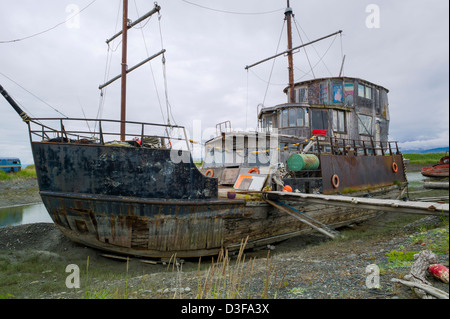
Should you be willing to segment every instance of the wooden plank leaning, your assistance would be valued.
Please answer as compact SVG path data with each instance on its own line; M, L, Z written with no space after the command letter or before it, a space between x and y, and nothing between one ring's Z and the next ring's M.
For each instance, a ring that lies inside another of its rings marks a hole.
M333 239L337 236L327 230L325 230L323 226L315 224L311 221L308 221L306 217L299 213L286 207L281 206L270 200L266 199L265 200L266 202L275 207L295 218L304 223L315 229L325 235Z

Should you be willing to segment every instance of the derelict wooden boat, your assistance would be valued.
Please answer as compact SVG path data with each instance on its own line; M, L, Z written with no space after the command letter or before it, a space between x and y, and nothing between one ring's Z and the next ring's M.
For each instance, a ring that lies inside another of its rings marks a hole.
M194 257L217 254L221 249L238 250L242 242L248 238L247 248L271 244L296 236L312 229L309 225L296 219L268 201L263 190L290 187L292 191L334 193L349 193L363 196L396 197L406 184L402 155L392 143L375 141L371 132L375 132L376 121L370 121L360 113L364 129L362 139L349 138L342 130L339 137L329 135L333 130L328 127L313 128L319 115L322 119L333 110L295 102L293 95L295 85L292 81L288 91L291 96L291 103L261 110L261 120L270 128L268 114L289 114L294 108L303 121L299 129L310 134L305 143L303 133L293 132L290 125L279 134L271 132L263 138L269 145L252 148L248 132L242 135L243 147L238 148L240 136L235 132L220 132L218 137L208 142L206 150L211 155L208 146L220 147L220 157L227 159L227 142L231 141L232 159L244 154L239 161L205 161L202 172L194 164L189 148L189 141L182 126L125 121L124 115L120 120L58 118L54 119L29 118L0 85L1 93L28 125L31 144L41 197L50 215L63 234L74 241L92 247L120 254L148 257ZM368 82L351 79L355 82L331 79L322 81L334 89L347 88L346 100L338 99L338 91L328 97L337 110L350 113L369 108L371 114L386 113L387 103L377 110L371 97L356 95L360 85L364 93L381 91L381 96L388 92ZM283 202L293 211L301 212L327 227L337 227L364 220L373 216L373 211L294 202ZM126 32L129 27L128 20L124 13L123 44L126 48ZM185 133L183 138L174 137L166 132L175 129ZM304 125L306 120L300 108L311 113L311 125ZM263 162L264 156L280 155L277 162ZM176 141L186 143L187 151L173 147ZM127 74L126 59L122 64L122 81ZM262 135L256 132L253 136L258 146ZM94 130L80 129L87 121ZM286 11L286 19L290 21L292 11L289 7ZM350 95L361 102L350 105ZM270 146L270 139L275 138L278 144ZM122 109L126 106L122 94ZM154 13L159 11L159 6L155 5ZM254 163L251 157L257 153ZM357 137L361 135L356 127ZM118 135L121 141L114 141Z

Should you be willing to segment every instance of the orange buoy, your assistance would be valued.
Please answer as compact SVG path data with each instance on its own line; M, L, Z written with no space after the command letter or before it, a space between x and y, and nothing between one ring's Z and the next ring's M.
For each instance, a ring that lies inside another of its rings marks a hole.
M247 172L250 174L254 172L257 174L260 174L260 172L258 168L254 167L252 168Z
M208 169L205 174L205 176L209 177L213 177L214 175L214 171L212 169Z
M339 181L340 183L338 175L334 174L332 177L331 182L332 182L332 186L335 188L338 188L339 186Z
M291 186L287 185L285 187L284 185L283 191L288 192L292 192L293 191Z
M394 162L393 161L392 168L393 172L396 173L398 172L398 165Z

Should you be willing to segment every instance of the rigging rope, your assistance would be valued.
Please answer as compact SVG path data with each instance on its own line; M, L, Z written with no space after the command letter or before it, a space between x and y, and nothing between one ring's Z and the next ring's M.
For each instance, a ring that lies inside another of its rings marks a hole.
M266 88L265 94L264 95L263 102L262 104L264 105L268 90L271 77L272 77L274 67L276 59L277 58L273 59L272 67L270 72L268 84ZM278 50L280 45L283 33L284 27L286 22L284 19L282 29L279 40L277 45L276 54L278 54Z
M157 85L151 62L148 63L151 72L153 81L155 88L156 93L159 106L163 120L164 122L164 114L158 88ZM145 38L145 36L143 30L144 25L143 27L139 28L141 30L141 34L143 39L144 45L146 52L148 58L149 56L149 52ZM134 2L137 14L140 15L139 12L136 1L134 0ZM149 18L146 23L147 24L150 20L150 18Z
M11 40L0 41L0 44L10 43L17 42L37 36L45 33L57 28L58 27L77 16L82 12L92 5L93 3L97 1L98 0L94 0L91 2L77 13L71 16L62 22L59 23L52 27L37 33L22 38Z
M329 50L333 45L337 37L337 34L333 39L333 40L328 48L325 52L320 58L318 62L311 68L314 69L315 69L317 65L321 62L328 52ZM305 72L297 67L294 67L304 73L304 75L295 81L297 82L305 77L305 76L309 74L309 72ZM331 75L331 72L330 73Z
M308 54L306 50L306 47L302 48L304 49L307 60L309 65L311 69L312 74L314 79L316 79L316 77L315 75L312 67L311 64ZM303 41L297 25L295 18L292 20L294 20L294 24L298 33L298 34L300 38L301 43L303 46L304 42Z
M163 69L163 74L164 82L165 94L167 113L167 124L170 125L170 116L172 119L176 126L177 125L172 113L172 111L168 96L168 87L167 83L166 66L166 60L164 52L162 57ZM161 24L161 15L159 11L158 13L158 20L160 37L161 47L164 48L164 44L162 31Z
M110 43L108 43L106 62L105 69L104 77L104 81L102 82L106 82L109 77L111 68L113 51L114 52L115 52L122 41L121 39L115 49L111 49ZM104 87L100 92L99 104L96 118L97 120L102 116L103 110L106 100L107 87ZM121 8L122 6L122 1L118 0L119 4L116 18L116 22L114 30L115 33L117 31L120 19ZM97 121L96 121L94 129L94 133L95 132L97 125Z
M271 11L263 12L243 12L229 11L217 9L212 8L197 4L186 0L182 0L183 2L205 9L212 11L229 14L244 15L258 15L269 14L279 12L285 10L285 8L282 8Z
M303 29L299 23L298 25L300 29L305 35L308 41L310 41L310 40L306 33ZM311 45L319 58L320 58L320 56L316 49L314 45ZM324 61L323 63L324 65L327 70L330 74L332 77L332 74L325 63ZM294 23L296 26L297 27L297 23L295 17L294 18ZM301 37L299 30L297 28L297 32L298 32L300 37ZM322 61L322 60L325 55L323 56L322 57L320 61L319 59L319 62ZM329 49L330 48L328 48L327 53ZM316 63L315 67L317 65ZM333 41L334 43L334 40Z
M56 112L67 118L68 118L67 116L51 105L47 102L42 99L33 93L28 90L24 87L9 77L1 72L0 73L0 74L18 86L37 99L51 108ZM31 113L27 111L30 115L32 115ZM26 110L25 107L24 109Z

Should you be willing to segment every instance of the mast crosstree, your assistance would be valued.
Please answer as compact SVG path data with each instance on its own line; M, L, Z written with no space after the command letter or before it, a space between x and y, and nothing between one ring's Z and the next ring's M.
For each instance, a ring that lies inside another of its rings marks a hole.
M129 23L128 16L128 0L123 0L123 11L122 30L106 41L107 44L122 34L122 53L121 74L113 78L107 82L99 86L99 89L102 89L120 78L121 80L121 114L120 137L121 142L125 140L126 131L126 127L125 123L126 119L126 95L127 85L126 87L127 74L132 71L162 54L166 52L164 49L159 52L128 69L127 60L127 47L128 29L130 29L139 23L150 17L161 10L160 6L156 3L154 8L150 11L139 18L135 21Z

